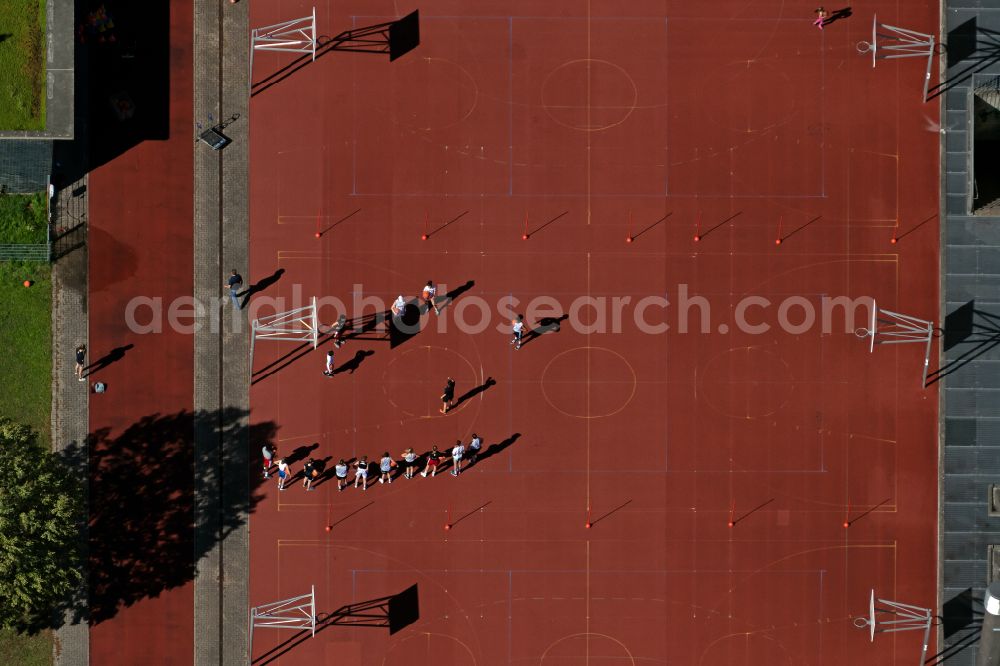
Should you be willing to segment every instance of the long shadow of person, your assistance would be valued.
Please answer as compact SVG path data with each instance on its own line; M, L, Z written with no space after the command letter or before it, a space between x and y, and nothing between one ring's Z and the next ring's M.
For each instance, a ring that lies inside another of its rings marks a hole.
M306 446L299 446L286 456L284 456L286 462L290 465L304 459L313 451L319 448L319 442Z
M340 374L346 371L350 374L353 374L360 366L364 359L374 354L374 350L360 350L355 353L353 358L334 370L334 375Z
M823 25L827 26L838 20L846 19L852 16L852 11L851 7L845 7L834 11L824 20Z
M487 377L484 383L471 389L461 396L456 399L452 408L453 409L457 407L466 401L486 391L497 383L492 377Z
M442 296L435 297L435 304L439 309L447 307L458 297L472 288L475 284L475 280L470 280L465 283L451 290Z
M513 433L510 437L498 443L491 445L482 452L477 458L476 465L502 452L516 442L520 437L522 433Z
M91 375L106 368L112 364L123 359L128 351L134 348L134 344L129 344L125 346L115 348L108 353L91 364L86 369L86 374Z
M328 463L332 460L332 456L327 456L320 459L316 459L314 467L318 474L313 479L312 487L314 488L326 481L329 477L333 470L332 466L328 467Z
M546 334L559 332L561 329L561 322L568 319L568 314L564 314L559 317L545 317L539 320L538 325L525 334L521 342L521 347L541 336Z
M264 290L279 280L285 272L285 268L279 268L275 273L262 279L237 295L243 298L241 306L245 308L251 296Z

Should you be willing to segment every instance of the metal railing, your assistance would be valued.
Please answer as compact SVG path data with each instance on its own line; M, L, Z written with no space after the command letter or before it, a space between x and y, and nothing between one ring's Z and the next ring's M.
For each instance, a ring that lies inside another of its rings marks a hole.
M54 186L51 181L51 176L46 176L46 239L45 243L23 244L0 244L0 261L21 261L50 262L52 254L52 205L55 194Z

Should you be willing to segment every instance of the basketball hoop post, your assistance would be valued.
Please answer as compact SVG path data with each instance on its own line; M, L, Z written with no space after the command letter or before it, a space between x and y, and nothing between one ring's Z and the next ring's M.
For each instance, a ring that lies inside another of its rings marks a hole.
M870 595L868 617L856 617L853 622L855 626L861 629L869 628L870 642L874 642L875 633L889 633L918 630L923 630L923 639L919 665L923 665L928 646L933 617L931 609L924 608L885 599L876 599L874 588ZM889 616L898 619L883 619ZM876 607L876 602L881 605Z
M876 344L925 343L925 354L922 371L921 386L926 388L931 348L934 332L933 322L879 308L874 298L872 301L869 328L860 328L855 331L855 335L860 338L870 338L870 352L873 352Z
M312 344L313 350L317 348L320 334L316 298L312 296L310 305L253 320L252 325L250 353L250 369L252 374L255 345L257 339L266 340L306 342Z
M311 15L305 17L251 30L250 67L250 78L252 83L253 55L255 51L273 51L311 54L311 59L315 62L317 45L316 26L316 10L313 6Z
M923 90L923 102L927 101L936 41L934 36L899 27L877 23L877 16L873 16L873 22L871 42L860 41L857 45L857 50L862 54L871 53L873 69L877 59L894 59L914 57L927 57L927 62ZM883 41L879 45L879 37Z
M252 652L254 629L266 627L301 630L310 629L312 637L315 637L317 614L316 616L315 586L313 584L310 593L250 608L249 634L250 648Z

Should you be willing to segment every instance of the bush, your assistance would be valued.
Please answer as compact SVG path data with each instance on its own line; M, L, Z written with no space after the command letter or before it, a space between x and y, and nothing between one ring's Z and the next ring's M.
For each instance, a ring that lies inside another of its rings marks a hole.
M0 626L22 630L32 630L51 625L53 611L69 603L82 581L80 531L83 521L83 498L81 485L73 472L63 460L40 446L34 431L7 418L0 418L0 445L4 463L0 467L0 581Z

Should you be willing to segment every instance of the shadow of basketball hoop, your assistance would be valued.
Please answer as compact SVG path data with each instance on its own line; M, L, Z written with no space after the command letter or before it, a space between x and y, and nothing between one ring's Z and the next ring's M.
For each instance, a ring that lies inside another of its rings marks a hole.
M419 620L419 601L418 584L413 585L397 594L345 605L332 612L317 614L315 618L315 634L334 626L351 627L388 628L391 636ZM302 629L294 635L251 661L252 664L262 665L274 662L314 635L310 629Z
M413 50L420 44L419 21L419 10L414 11L395 21L349 29L331 37L316 34L315 9L311 16L253 30L251 54L251 97L261 93L282 81L307 65L330 52L335 51L388 55L391 63ZM291 62L257 82L253 82L253 61L252 56L254 51L282 51L302 54Z

